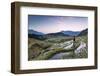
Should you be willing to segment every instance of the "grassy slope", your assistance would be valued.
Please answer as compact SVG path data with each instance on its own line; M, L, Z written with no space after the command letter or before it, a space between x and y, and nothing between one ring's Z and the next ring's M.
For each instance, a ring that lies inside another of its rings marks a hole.
M48 59L54 55L58 53L63 52L73 51L79 46L81 41L87 44L87 36L80 36L82 37L78 37L74 38L76 39L74 44L75 46L75 48L73 48L65 49L58 46L56 46L58 47L54 46L54 44L58 44L58 45L62 43L73 39L72 37L65 37L51 38L47 39L43 41L32 38L29 38L28 41L28 57L29 55L28 60L44 60ZM85 52L83 52L78 55L74 55L75 58L86 58L87 57L87 53ZM86 49L82 49L83 51L86 50L87 52L87 46ZM53 46L53 49L49 49L52 47Z
M87 58L88 56L88 39L87 35L83 35L85 36L78 37L76 41L79 42L84 42L86 45L86 47L82 49L81 48L81 52L75 55L75 58Z
M54 55L61 52L70 52L74 51L74 48L66 49L60 48L56 48L54 49L49 51L41 54L37 57L36 56L35 60L45 60L50 58ZM77 45L76 49L78 47Z
M53 38L42 41L32 38L29 38L29 46L28 50L30 50L28 52L29 56L29 60L43 60L48 59L57 53L64 52L72 51L75 50L76 47L77 48L79 45L79 43L74 44L76 45L75 48L74 48L75 49L71 48L67 49L67 50L63 48L57 47L54 46L55 43L58 44L62 43L66 41L68 41L72 39L72 37L60 37L58 38ZM54 48L48 51L47 49L51 47L52 45L53 47Z

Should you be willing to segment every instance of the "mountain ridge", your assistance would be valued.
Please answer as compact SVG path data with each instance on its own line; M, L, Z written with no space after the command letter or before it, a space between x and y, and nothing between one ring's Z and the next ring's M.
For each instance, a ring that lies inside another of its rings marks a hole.
M36 31L31 29L32 30L28 30L28 37L31 38L44 39L53 37L66 36L68 37L73 36L82 36L87 34L88 33L88 29L85 29L81 31L63 31L52 33L45 34L41 32Z
M82 30L78 36L81 36L89 34L88 33L88 29L83 29L85 30Z
M44 35L44 33L40 32L30 29L28 30L28 34L33 34L40 35Z

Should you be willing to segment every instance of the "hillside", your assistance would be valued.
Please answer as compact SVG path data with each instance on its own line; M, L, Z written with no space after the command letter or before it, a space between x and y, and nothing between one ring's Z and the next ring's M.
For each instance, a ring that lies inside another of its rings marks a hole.
M83 36L88 34L88 29L84 29L86 30L81 31L79 35L77 36Z

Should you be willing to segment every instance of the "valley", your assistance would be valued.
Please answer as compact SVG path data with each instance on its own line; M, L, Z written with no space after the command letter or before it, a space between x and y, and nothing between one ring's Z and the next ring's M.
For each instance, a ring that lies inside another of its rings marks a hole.
M83 35L85 36L79 36L75 37L75 41L74 42L74 37L64 36L53 37L55 36L51 37L46 38L48 39L40 39L32 38L28 38L28 43L29 41L28 46L29 44L28 51L28 60L48 60L63 59L70 59L83 58L87 58L88 56L88 52L87 47L88 49L87 44L87 35Z

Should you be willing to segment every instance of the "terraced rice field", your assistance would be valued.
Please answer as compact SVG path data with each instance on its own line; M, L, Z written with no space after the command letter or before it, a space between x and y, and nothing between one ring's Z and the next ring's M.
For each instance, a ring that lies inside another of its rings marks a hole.
M29 38L28 43L29 41L28 48L28 56L29 54L28 60L46 60L61 59L70 59L83 58L87 58L88 56L87 40L87 36L83 36L79 37L76 37L74 42L73 37L64 37L52 38L44 40L38 40L33 38Z

